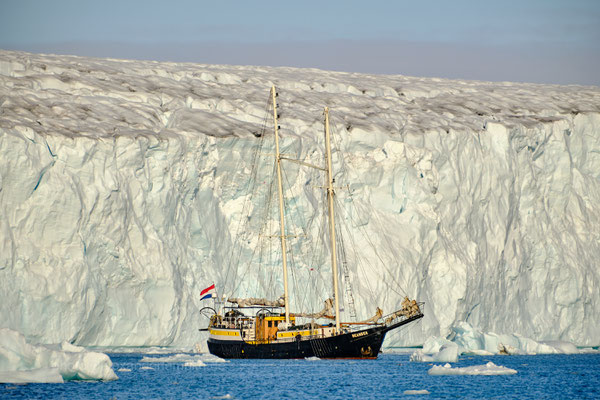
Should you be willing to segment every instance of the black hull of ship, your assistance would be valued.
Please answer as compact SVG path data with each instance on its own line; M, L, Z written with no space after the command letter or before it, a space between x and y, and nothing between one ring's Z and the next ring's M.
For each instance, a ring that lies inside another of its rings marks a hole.
M295 359L313 357L323 358L354 359L375 359L378 355L387 332L424 317L420 314L389 326L378 326L358 331L350 332L325 338L318 338L306 339L289 342L276 342L256 344L240 341L217 340L209 338L208 347L211 354L225 359Z

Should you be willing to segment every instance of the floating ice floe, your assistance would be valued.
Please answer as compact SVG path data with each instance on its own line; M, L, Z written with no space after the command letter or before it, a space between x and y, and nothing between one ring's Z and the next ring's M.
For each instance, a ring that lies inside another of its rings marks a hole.
M131 369L127 368L122 368L118 369L118 372L131 372Z
M128 346L124 347L121 346L100 348L98 349L102 351L108 353L127 353L157 355L178 353L182 353L187 352L190 348L176 347L147 346Z
M431 393L427 390L405 390L403 393L406 395L428 395Z
M428 372L429 375L508 375L517 374L516 370L501 366L496 365L489 361L486 365L478 365L466 367L456 367L454 368L448 363L443 366L434 365Z
M183 365L186 367L203 367L207 365L202 361L200 360L196 360L194 361L189 361L184 363Z
M5 328L0 328L0 382L41 382L54 383L66 380L114 380L118 379L112 368L112 362L106 354L86 350L85 348L73 345L67 342L57 345L36 345L29 343L21 333Z
M431 355L425 354L422 350L418 350L413 353L410 357L410 361L425 362L458 362L458 355L459 347L454 343L450 342L450 343L445 344L436 352Z
M203 366L207 365L204 363L220 363L227 362L226 360L218 357L211 354L202 354L198 355L186 354L175 354L175 355L160 357L143 357L139 362L150 363L181 363L185 366L196 367Z

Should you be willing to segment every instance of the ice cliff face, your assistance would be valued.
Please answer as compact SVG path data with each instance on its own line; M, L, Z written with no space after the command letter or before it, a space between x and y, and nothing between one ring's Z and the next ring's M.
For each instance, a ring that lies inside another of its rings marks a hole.
M386 265L367 287L359 276L352 281L359 314L366 317L379 305L388 313L402 298L388 286L393 284L426 303L423 322L389 336L386 345L421 344L427 335L445 335L460 320L486 331L516 333L539 340L566 340L582 345L599 345L600 311L600 89L592 87L492 83L353 74L286 68L236 67L90 59L0 51L0 326L20 331L33 341L51 343L67 340L80 345L192 345L202 339L197 330L201 325L199 291L213 282L222 287L241 204L251 151L263 121L269 87L273 82L280 90L282 136L289 137L285 150L303 158L315 151L315 139L321 135L322 107L328 105L348 158L349 172L336 180L351 184L367 229ZM293 184L304 185L302 173Z

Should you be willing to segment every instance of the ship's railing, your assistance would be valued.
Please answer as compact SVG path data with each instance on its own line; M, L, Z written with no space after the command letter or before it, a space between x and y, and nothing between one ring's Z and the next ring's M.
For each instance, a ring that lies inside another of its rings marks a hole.
M213 322L211 319L211 326L215 328L234 329L249 329L254 327L255 323L254 319L244 316L227 316L223 317L216 317Z
M290 342L294 342L298 340L295 335L294 337L271 339L273 338L265 339L258 339L247 342L251 342L254 344L268 344L278 342L276 343ZM323 338L330 337L330 335L326 335L321 333L310 335L302 335L301 340L319 339Z

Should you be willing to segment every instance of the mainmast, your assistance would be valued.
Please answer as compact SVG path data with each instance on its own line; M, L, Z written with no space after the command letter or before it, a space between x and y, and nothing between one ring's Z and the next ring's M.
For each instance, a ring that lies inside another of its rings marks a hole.
M338 282L337 261L336 253L335 230L334 207L334 193L331 156L330 134L329 129L329 110L326 106L324 110L325 118L325 136L327 159L327 179L328 181L327 192L329 208L329 222L330 228L331 250L332 271L333 277L334 299L335 315L336 329L339 334L340 330L340 319L339 296Z
M277 93L274 85L273 84L271 91L273 107L274 131L275 136L276 158L276 164L278 183L279 204L280 224L282 256L284 287L285 315L286 324L289 324L290 320L289 315L289 304L288 283L287 262L286 241L284 221L284 215L283 192L282 184L281 161L281 156L279 146L277 105L276 100Z

